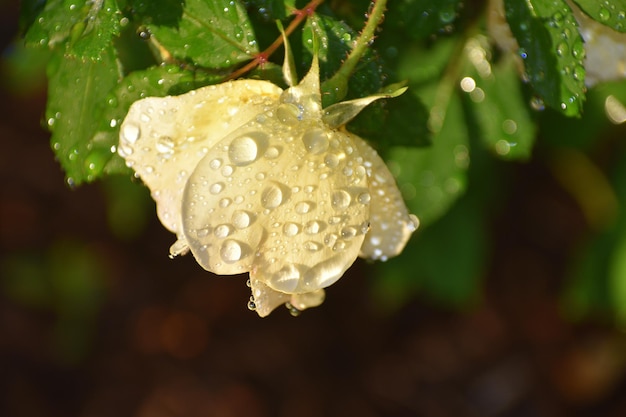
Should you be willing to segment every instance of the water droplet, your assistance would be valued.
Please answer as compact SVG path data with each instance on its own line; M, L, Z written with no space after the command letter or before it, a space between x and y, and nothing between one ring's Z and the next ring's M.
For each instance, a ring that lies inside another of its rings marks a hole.
M347 191L343 190L339 190L332 193L331 202L332 207L336 210L344 210L350 205L351 201L351 196Z
M233 212L232 218L232 222L235 227L239 229L244 229L250 226L252 223L253 218L248 212L241 210L237 210Z
M611 13L607 8L603 7L601 7L598 13L598 17L599 17L601 21L605 22L611 18Z
M324 244L327 246L332 248L334 246L337 241L338 237L336 234L332 233L328 234L324 237Z
M283 229L283 233L287 236L291 237L297 235L300 231L300 227L299 225L295 223L288 222L284 224Z
M224 188L224 183L220 182L216 182L211 185L209 189L210 193L215 195L220 193Z
M224 165L221 170L221 174L225 177L228 177L232 175L234 171L234 167L231 165Z
M258 138L256 138L252 135L246 135L234 138L228 149L229 158L235 165L242 166L248 165L256 160L259 153L259 147Z
M265 188L261 196L261 203L263 207L268 209L272 209L277 207L283 203L283 193L280 187L275 184L272 184Z
M512 135L516 133L517 129L517 124L514 120L508 119L504 121L503 120L502 127L503 131L508 135Z
M303 215L309 212L313 207L313 203L311 202L301 201L303 202L298 202L295 207L295 209L296 213Z
M329 143L328 134L324 130L317 128L313 128L304 133L302 140L307 151L314 154L319 154L326 151L329 147Z
M311 252L315 252L320 250L322 247L323 246L319 243L314 241L306 241L304 244L304 248L307 250Z
M541 111L545 110L545 104L542 98L536 96L531 98L530 103L531 108L537 111Z
M264 154L265 158L269 159L273 159L277 158L280 154L280 150L276 147L269 147Z
M338 156L336 154L330 153L325 156L324 161L324 162L328 168L334 168L338 166L340 161Z
M519 56L523 59L525 59L529 56L524 48L519 48L518 52Z
M341 231L341 237L344 239L350 239L354 238L357 234L357 229L353 227L349 226L348 227L344 227Z
M243 253L243 249L241 245L237 241L230 239L224 241L220 251L220 255L223 260L228 263L233 263L239 261L242 257Z
M319 233L322 230L323 226L319 221L312 220L314 221L310 221L305 225L304 230L307 234L311 235Z
M299 107L294 104L290 103L283 103L279 105L276 111L276 116L281 122L289 125L293 125L302 119L302 111Z
M229 206L232 202L233 201L229 198L224 198L220 200L219 205L221 208L225 208Z
M217 158L210 161L209 164L210 167L215 170L219 168L222 164L222 160L218 158Z
M503 139L497 141L495 145L495 149L498 154L502 156L508 155L511 149L511 144L507 141Z
M230 225L225 224L221 224L216 227L214 231L215 236L219 238L224 238L230 235L232 231L232 229Z
M247 304L248 309L252 311L256 310L256 304L253 298L254 297L251 297Z
M140 135L140 130L139 126L133 123L129 122L124 125L121 132L123 137L127 142L132 144L136 142Z
M156 145L155 146L158 153L165 154L172 154L174 151L174 146L175 146L174 142L172 138L168 136L161 136L157 141Z
M569 53L569 47L567 43L565 42L561 42L557 45L556 52L558 56L563 56Z
M359 194L359 196L357 198L358 202L362 204L367 204L370 202L371 198L370 194L366 192Z
M586 72L584 67L580 65L576 65L574 69L573 75L575 79L581 81L585 79Z

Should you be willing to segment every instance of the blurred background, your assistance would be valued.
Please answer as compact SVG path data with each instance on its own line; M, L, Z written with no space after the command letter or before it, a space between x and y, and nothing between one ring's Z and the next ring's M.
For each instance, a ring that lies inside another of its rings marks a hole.
M576 190L596 189L604 183L581 181L596 174L595 166L619 171L625 128L607 123L601 110L591 120L575 121L571 131L594 121L607 124L593 144L565 150L540 141L530 162L485 161L491 181L485 185L471 173L467 192L443 218L418 231L410 250L420 258L406 257L375 268L360 259L327 293L326 303L295 318L282 308L263 320L246 308L249 293L245 276L216 277L201 269L191 256L170 260L167 255L174 237L159 224L146 188L121 176L71 189L54 157L42 122L46 103L45 52L21 49L17 34L17 4L2 2L0 6L0 144L0 223L0 415L10 417L137 417L392 416L461 417L626 416L626 336L619 305L600 270L616 252L610 236L613 228L594 222L587 205L599 200L582 195ZM542 132L559 131L565 119L547 114ZM462 219L478 211L481 221L468 229ZM399 268L414 275L411 283L395 277ZM611 203L608 216L618 216L620 205Z

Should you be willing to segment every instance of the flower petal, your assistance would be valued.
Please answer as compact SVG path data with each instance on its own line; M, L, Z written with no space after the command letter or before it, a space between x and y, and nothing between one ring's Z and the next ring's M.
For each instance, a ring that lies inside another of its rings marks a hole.
M219 274L232 274L253 270L255 277L277 291L290 294L311 292L328 286L335 282L356 259L367 229L369 214L369 199L366 169L350 135L330 129L314 116L314 109L308 107L310 95L307 90L302 90L303 102L282 102L275 110L267 112L236 131L210 150L190 177L183 200L183 227L185 236L196 259L206 269ZM235 216L244 212L249 222L236 225ZM295 97L287 93L281 100Z
M171 231L180 235L180 212L182 197L182 191L190 173L215 143L277 102L282 90L270 82L254 80L241 80L201 88L179 96L157 97L146 98L133 103L120 129L120 140L118 151L125 159L127 163L150 189L157 206L158 215L163 225Z
M369 185L371 198L370 206L370 229L366 236L359 256L366 258L385 260L390 257L398 255L402 250L413 232L417 229L419 222L415 215L409 214L394 178L379 155L360 137L350 134L358 150L363 157L368 168Z

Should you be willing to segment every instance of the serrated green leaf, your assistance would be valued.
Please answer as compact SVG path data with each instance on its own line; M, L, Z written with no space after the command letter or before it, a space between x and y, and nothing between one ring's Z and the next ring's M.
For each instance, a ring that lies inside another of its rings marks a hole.
M122 80L106 97L106 102L98 128L98 132L90 139L89 144L90 152L86 155L84 165L88 167L88 180L92 180L102 175L103 172L111 174L128 172L123 159L110 150L115 150L119 141L119 127L132 103L142 98L181 94L202 86L214 83L219 79L215 76L209 77L186 70L174 65L153 67L146 70L133 72Z
M68 53L73 54L81 58L99 59L104 51L111 47L112 39L120 34L120 23L121 13L116 4L115 0L105 0L101 2L93 2L86 19L73 27L71 31L71 38Z
M127 0L129 8L132 10L134 15L144 24L151 24L159 26L178 27L179 22L182 17L185 0Z
M86 158L91 149L91 141L101 120L103 102L108 93L118 82L120 75L114 51L110 49L104 52L100 60L96 61L90 60L83 61L74 57L65 57L62 52L57 52L51 60L48 67L49 91L46 113L47 123L52 133L51 142L56 155L66 173L69 184L78 184L89 179L90 168Z
M520 46L519 54L523 58L527 76L534 89L547 105L569 116L579 116L585 99L584 70L584 52L583 41L578 30L578 26L571 10L564 0L505 0L506 16L512 31Z
M173 27L149 23L148 28L158 43L177 59L188 60L199 66L218 69L228 68L251 59L258 53L258 45L245 9L238 1L226 0L215 0L211 1L197 0L187 0L184 5L182 17L178 23L178 27Z
M295 5L295 0L251 0L246 2L248 9L252 9L258 12L266 22L283 19L290 16L296 8Z
M84 59L99 59L106 49L111 47L112 38L119 35L120 25L120 13L115 0L106 0L94 2L66 0L54 0L47 3L40 16L36 19L26 35L26 41L28 45L34 45L54 47L69 41L66 53Z
M418 216L422 225L430 224L443 215L463 192L466 186L466 173L469 162L469 140L463 114L460 98L456 95L452 95L448 100L443 123L439 131L432 136L432 146L425 148L394 147L390 149L385 158L397 178L397 182L402 192L410 211Z
M471 112L478 125L481 141L495 154L505 159L528 159L531 155L535 139L536 129L535 124L531 117L527 103L522 91L515 63L512 59L506 59L491 67L491 72L483 77L474 67L469 73L470 77L463 80L469 83L474 83L475 87L470 89L471 84L468 88L468 105Z
M606 0L602 1L596 0L573 0L584 12L595 20L619 32L626 32L626 0Z
M45 3L44 9L35 20L25 36L26 44L30 46L48 46L52 48L63 42L70 36L70 32L75 25L85 20L89 13L90 7L86 4L86 0L51 0Z
M390 9L387 17L387 21L392 22L394 27L400 28L409 36L414 39L420 39L442 32L449 32L452 25L456 19L463 3L461 0L403 0L396 1Z

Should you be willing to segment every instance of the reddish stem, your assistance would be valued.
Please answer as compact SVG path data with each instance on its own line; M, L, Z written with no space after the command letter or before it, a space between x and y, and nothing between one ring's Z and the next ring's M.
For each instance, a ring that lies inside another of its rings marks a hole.
M258 65L266 63L271 55L283 44L283 37L279 36L270 46L263 51L257 54L254 59L244 66L236 70L227 77L225 81L238 78L249 71L253 69ZM312 16L316 9L325 0L311 0L308 4L301 9L298 9L293 12L294 18L285 30L285 33L287 37L296 29L305 18Z

